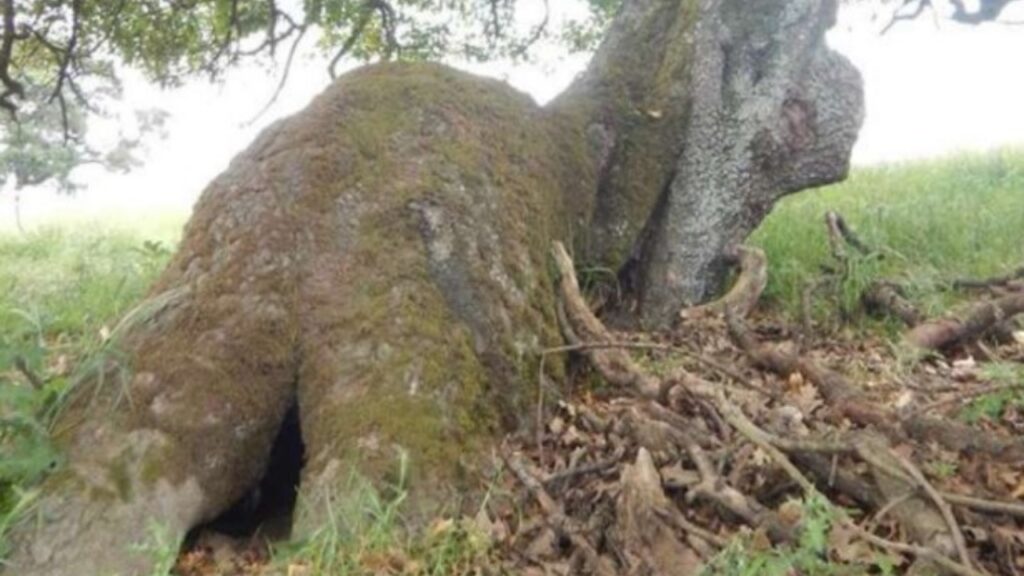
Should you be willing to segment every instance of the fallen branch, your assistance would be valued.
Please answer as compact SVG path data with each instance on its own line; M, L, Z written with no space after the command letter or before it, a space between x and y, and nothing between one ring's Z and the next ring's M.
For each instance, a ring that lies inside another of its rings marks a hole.
M921 484L904 470L903 460L892 450L890 442L883 436L871 432L863 433L855 443L858 456L869 465L878 496L876 507L895 516L897 520L910 534L912 539L945 556L952 556L960 550L957 540L959 526L954 523L953 528L948 524L952 514L947 517L942 509L949 510L944 501L938 508L934 504L934 498L930 501L920 497Z
M533 497L541 509L546 523L555 533L568 539L582 553L590 564L595 565L598 561L598 554L590 542L580 535L578 530L559 504L548 494L541 482L528 471L520 455L516 454L511 456L505 455L504 460L506 464L520 482Z
M887 315L897 318L909 328L914 328L924 320L924 315L903 295L899 286L891 282L883 281L876 281L869 285L864 291L861 298L863 305L868 312L878 315Z
M544 486L557 486L562 483L583 475L602 473L614 467L622 459L622 452L618 451L610 457L600 460L566 469L548 476L542 482Z
M846 520L843 525L851 531L855 532L857 536L874 545L895 552L910 554L917 558L936 564L954 574L962 576L985 576L985 574L974 569L954 561L938 552L927 547L897 542L879 537L861 528L851 521Z
M966 390L954 390L952 396L938 400L922 406L913 412L917 415L924 414L945 408L951 405L963 403L973 400L981 396L992 394L996 394L1024 389L1024 382L1015 382L1013 383L999 383Z
M1002 514L1019 518L1024 518L1024 504L996 500L992 500L957 494L947 492L943 492L942 495L949 503L981 512L998 514Z
M892 451L893 456L917 484L933 502L945 521L961 562L968 568L972 568L970 558L965 539L948 503L943 497L925 477L923 473L914 464L904 457Z
M1024 265L1005 275L992 277L980 280L964 279L958 279L953 282L953 287L958 290L981 289L1004 288L1019 280L1024 280Z
M570 352L580 352L594 350L607 350L612 349L657 351L675 353L683 355L731 380L737 384L757 393L769 397L773 397L773 393L754 384L740 373L709 356L677 345L652 342L630 342L580 342L544 349L541 353L542 361L549 355Z
M892 428L891 415L877 407L865 402L861 391L836 372L824 369L804 358L776 347L769 346L761 343L750 333L739 319L730 314L727 319L730 334L741 350L747 354L755 365L786 377L799 372L810 382L815 385L822 397L838 416L847 418L863 425L875 425L881 428Z
M760 343L737 318L727 314L728 327L733 340L750 358L754 364L785 377L798 373L815 386L826 403L837 416L846 418L859 425L873 427L893 438L910 437L923 442L936 442L948 449L967 454L982 453L1011 462L1024 461L1024 439L1003 437L978 430L960 422L914 414L902 418L891 410L870 401L862 391L837 372L822 367L808 359L772 346Z
M941 350L964 344L981 336L991 328L1019 314L1024 312L1024 292L1006 295L1000 298L976 305L962 319L948 318L929 321L922 324L905 334L904 340L916 348L930 350Z
M778 465L807 493L811 494L815 492L814 486L785 456L777 447L778 440L755 424L734 404L728 399L719 387L691 375L684 384L690 391L711 401L724 419L737 431L775 460Z
M766 453L804 492L809 497L818 494L814 484L772 443L772 436L751 421L716 388L691 378L691 387L699 394L711 398L723 416L734 428ZM928 542L931 546L944 547L943 533L936 530L935 514L921 507L910 495L900 497L905 501L892 504L896 498L891 498L887 508L900 507L900 522L909 528L919 540ZM963 536L948 505L914 465L905 459L896 457L911 476L934 501L947 527L962 564L968 573L973 572ZM703 478L701 485L705 484L712 473L706 460L702 463L692 446L690 452ZM884 497L890 497L891 490L879 484ZM937 553L933 553L935 557L943 557Z
M753 423L734 405L727 400L721 390L704 386L704 394L710 395L724 418L739 432L765 452L804 492L809 497L818 494L815 486L779 449L772 441L772 436ZM936 530L934 514L925 509L908 497L908 506L900 506L899 514L901 523L914 533L916 538L931 545L941 547L943 543L942 534ZM916 468L903 458L898 461L905 467L914 479L934 500L943 520L947 523L949 532L963 563L970 569L970 564L962 534L947 504ZM879 481L879 487L883 496L893 501L892 489L885 485L885 481Z
M728 545L728 541L709 531L689 521L674 507L668 506L668 507L656 509L656 513L666 521L683 531L704 540L719 549L724 548Z
M701 478L701 482L689 489L686 500L691 501L700 498L715 503L753 527L763 527L771 540L776 543L792 541L795 536L792 529L780 520L775 513L733 487L719 475L702 448L696 444L692 444L686 449Z
M840 262L846 262L848 259L843 245L848 245L854 248L858 252L866 256L872 253L871 249L864 243L860 239L857 235L847 224L844 219L839 213L832 211L827 211L825 217L826 226L828 231L830 245L833 257Z

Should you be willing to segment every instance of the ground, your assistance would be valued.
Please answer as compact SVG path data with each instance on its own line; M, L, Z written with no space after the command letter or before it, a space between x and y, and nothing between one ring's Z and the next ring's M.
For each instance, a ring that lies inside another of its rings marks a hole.
M859 302L861 291L877 278L898 282L927 317L960 308L979 294L949 289L955 280L1007 273L1024 263L1024 194L1024 150L1003 150L981 155L855 170L849 182L791 197L780 204L751 240L767 252L770 283L750 322L752 333L765 342L802 341L815 362L841 372L880 405L968 422L994 434L1019 435L1024 423L1024 396L1014 387L1024 383L1024 344L1014 341L960 350L941 358L912 358L898 345L902 328L894 321L866 316ZM362 519L358 525L327 524L302 542L268 548L261 537L273 532L269 523L256 533L234 538L209 530L196 533L181 553L162 542L159 525L148 535L125 535L126 545L140 546L180 574L445 574L508 571L514 573L565 574L579 558L580 542L562 536L590 538L608 532L605 550L630 549L630 535L619 509L645 471L641 448L649 455L668 497L679 504L698 479L667 446L648 426L650 405L613 389L581 361L572 377L573 396L546 399L545 428L494 449L503 472L492 479L489 499L474 518L438 518L427 530L410 536L401 530L403 486L373 487L353 477L348 510L328 517ZM0 238L0 367L12 367L0 375L0 555L4 526L31 505L32 486L61 460L47 442L46 426L68 387L103 353L106 339L170 257L176 236L165 227L141 232L98 231L95 227L71 226ZM740 530L742 524L699 499L682 506L682 521L711 531L698 555L712 560L712 573L737 574L783 573L790 568L806 574L824 573L824 558L882 571L907 566L898 554L882 554L848 538L832 508L813 498L803 499L765 453L749 442L737 442L720 421L707 420L711 436L731 439L735 450L722 457L721 446L704 447L729 467L719 471L733 487L795 521L801 536L772 550L765 532ZM746 381L753 391L735 392L730 398L754 419L825 433L838 427L824 418L826 400L799 374L783 377L756 368L730 338L720 318L686 322L670 333L622 335L643 345L631 352L640 368L658 377L684 367L721 382L727 378L696 363L699 355L713 358ZM978 494L1009 501L1024 499L1024 473L1020 465L908 442L895 448L915 461L937 490L958 494ZM959 519L977 564L996 574L1024 570L1024 532L1013 518L965 513ZM822 216L829 210L839 211L877 255L851 258L842 277L815 293L810 316L811 335L803 334L805 286L833 264ZM600 269L577 271L593 305L615 287ZM880 514L870 526L896 540L904 537L892 517ZM699 404L681 405L699 412L687 415L704 426ZM542 491L523 489L531 477L542 481ZM552 522L552 503L565 517Z

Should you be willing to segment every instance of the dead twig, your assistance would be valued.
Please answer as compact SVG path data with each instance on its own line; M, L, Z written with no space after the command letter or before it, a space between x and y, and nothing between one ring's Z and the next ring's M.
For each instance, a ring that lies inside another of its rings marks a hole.
M31 370L24 358L20 356L16 356L14 359L14 366L26 379L35 390L42 390L45 386L45 381Z
M596 563L598 555L593 546L580 534L562 508L547 492L542 483L528 471L519 453L513 455L502 455L505 463L538 504L548 525L556 534L566 537L587 559L588 563Z
M970 557L964 537L949 505L943 497L925 477L922 473L911 461L892 450L893 456L914 481L928 496L939 510L947 524L959 557L964 566L972 570Z
M692 376L688 380L687 388L691 390L696 394L709 399L725 420L735 429L772 458L786 473L795 482L809 495L817 492L812 482L790 462L788 458L781 452L773 442L778 440L755 424L734 404L727 398L720 388Z
M989 513L1002 514L1019 518L1024 518L1024 504L996 500L992 500L946 492L942 492L942 497L952 504L965 507L976 511Z
M662 519L683 531L704 540L719 549L724 548L728 545L728 541L721 537L687 520L677 509L670 507L658 508L655 511Z
M924 414L938 410L954 404L967 402L985 395L1018 390L1024 388L1024 382L1018 382L1009 384L1002 383L965 390L955 390L952 396L934 401L918 408L913 413L916 415Z
M938 565L952 573L962 576L986 576L981 572L952 560L931 548L898 542L879 537L861 528L851 521L846 519L844 526L855 533L860 538L876 546L895 552L910 554L917 558L926 560Z
M550 475L542 481L545 486L555 486L580 476L604 472L614 467L621 460L624 450L618 450L615 454L610 457L557 472Z
M657 351L682 354L709 368L740 385L750 390L765 396L774 397L772 393L752 383L740 373L705 354L699 353L677 345L648 342L579 342L545 349L541 351L542 359L549 355L562 353L612 349Z
M690 488L686 498L690 501L700 498L716 503L753 527L763 527L772 542L791 542L795 536L793 528L785 523L772 511L766 508L754 499L747 496L732 486L720 476L700 446L694 443L687 446L687 451L697 469L701 479L698 484Z

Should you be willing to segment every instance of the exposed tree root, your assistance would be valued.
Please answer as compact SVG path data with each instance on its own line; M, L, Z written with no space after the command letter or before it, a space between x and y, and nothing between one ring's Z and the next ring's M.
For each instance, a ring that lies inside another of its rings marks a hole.
M552 249L552 255L560 276L559 288L567 320L576 338L584 342L611 343L615 340L606 328L591 311L581 296L572 261L561 242L554 242ZM658 382L638 369L628 353L618 348L592 348L585 350L585 354L611 384L626 389L634 389L648 397L657 397L660 391Z
M560 403L540 439L549 449L537 470L528 453L505 458L508 467L540 509L543 523L523 523L513 539L528 561L548 566L561 561L570 574L693 574L706 564L745 526L778 546L799 546L803 520L785 500L797 496L824 498L861 511L867 521L855 523L852 516L836 507L832 525L842 540L915 560L908 573L920 571L977 576L998 562L978 545L977 535L1024 517L1024 506L1011 501L951 493L922 471L921 458L936 444L962 454L962 458L1024 459L1022 442L946 419L933 418L884 405L842 375L785 348L763 344L726 305L726 324L740 350L740 363L720 360L647 335L642 343L634 336L612 334L590 311L579 292L568 255L558 246L552 251L562 278L559 286L568 332L577 336L573 344L551 351L583 353L600 375L626 395L606 402ZM840 427L814 421L814 430L776 418L790 412L785 395L763 383L752 384L761 369L781 375L788 384L808 382ZM670 363L672 368L658 374L630 356L629 350ZM840 555L835 560L857 562L852 543L830 548L825 553ZM706 380L701 369L722 380Z
M680 313L680 318L684 320L700 318L705 316L724 313L726 309L742 317L747 317L756 306L767 284L767 260L763 251L757 247L736 246L735 257L739 267L739 274L733 286L728 293L719 299L709 303L684 309Z

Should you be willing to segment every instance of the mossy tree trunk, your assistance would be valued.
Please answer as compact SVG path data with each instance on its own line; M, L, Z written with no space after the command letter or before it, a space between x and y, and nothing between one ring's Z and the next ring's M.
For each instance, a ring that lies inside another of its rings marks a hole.
M536 385L538 352L559 342L548 248L553 239L572 243L579 259L622 270L638 306L622 308L660 325L684 302L712 296L721 280L722 252L752 229L779 195L842 177L861 116L857 73L822 43L836 6L809 0L761 3L752 14L740 0L627 0L588 72L547 109L501 84L425 63L370 66L343 77L302 112L269 128L202 195L178 253L141 308L126 320L102 374L82 384L56 426L70 459L45 485L37 507L14 529L10 575L148 574L154 559L138 546L156 525L173 544L196 525L215 517L250 490L266 468L272 442L290 408L297 407L306 456L294 529L301 534L315 530L328 503L343 496L352 471L386 482L401 450L411 455L414 501L428 508L475 484L489 441L526 423Z

